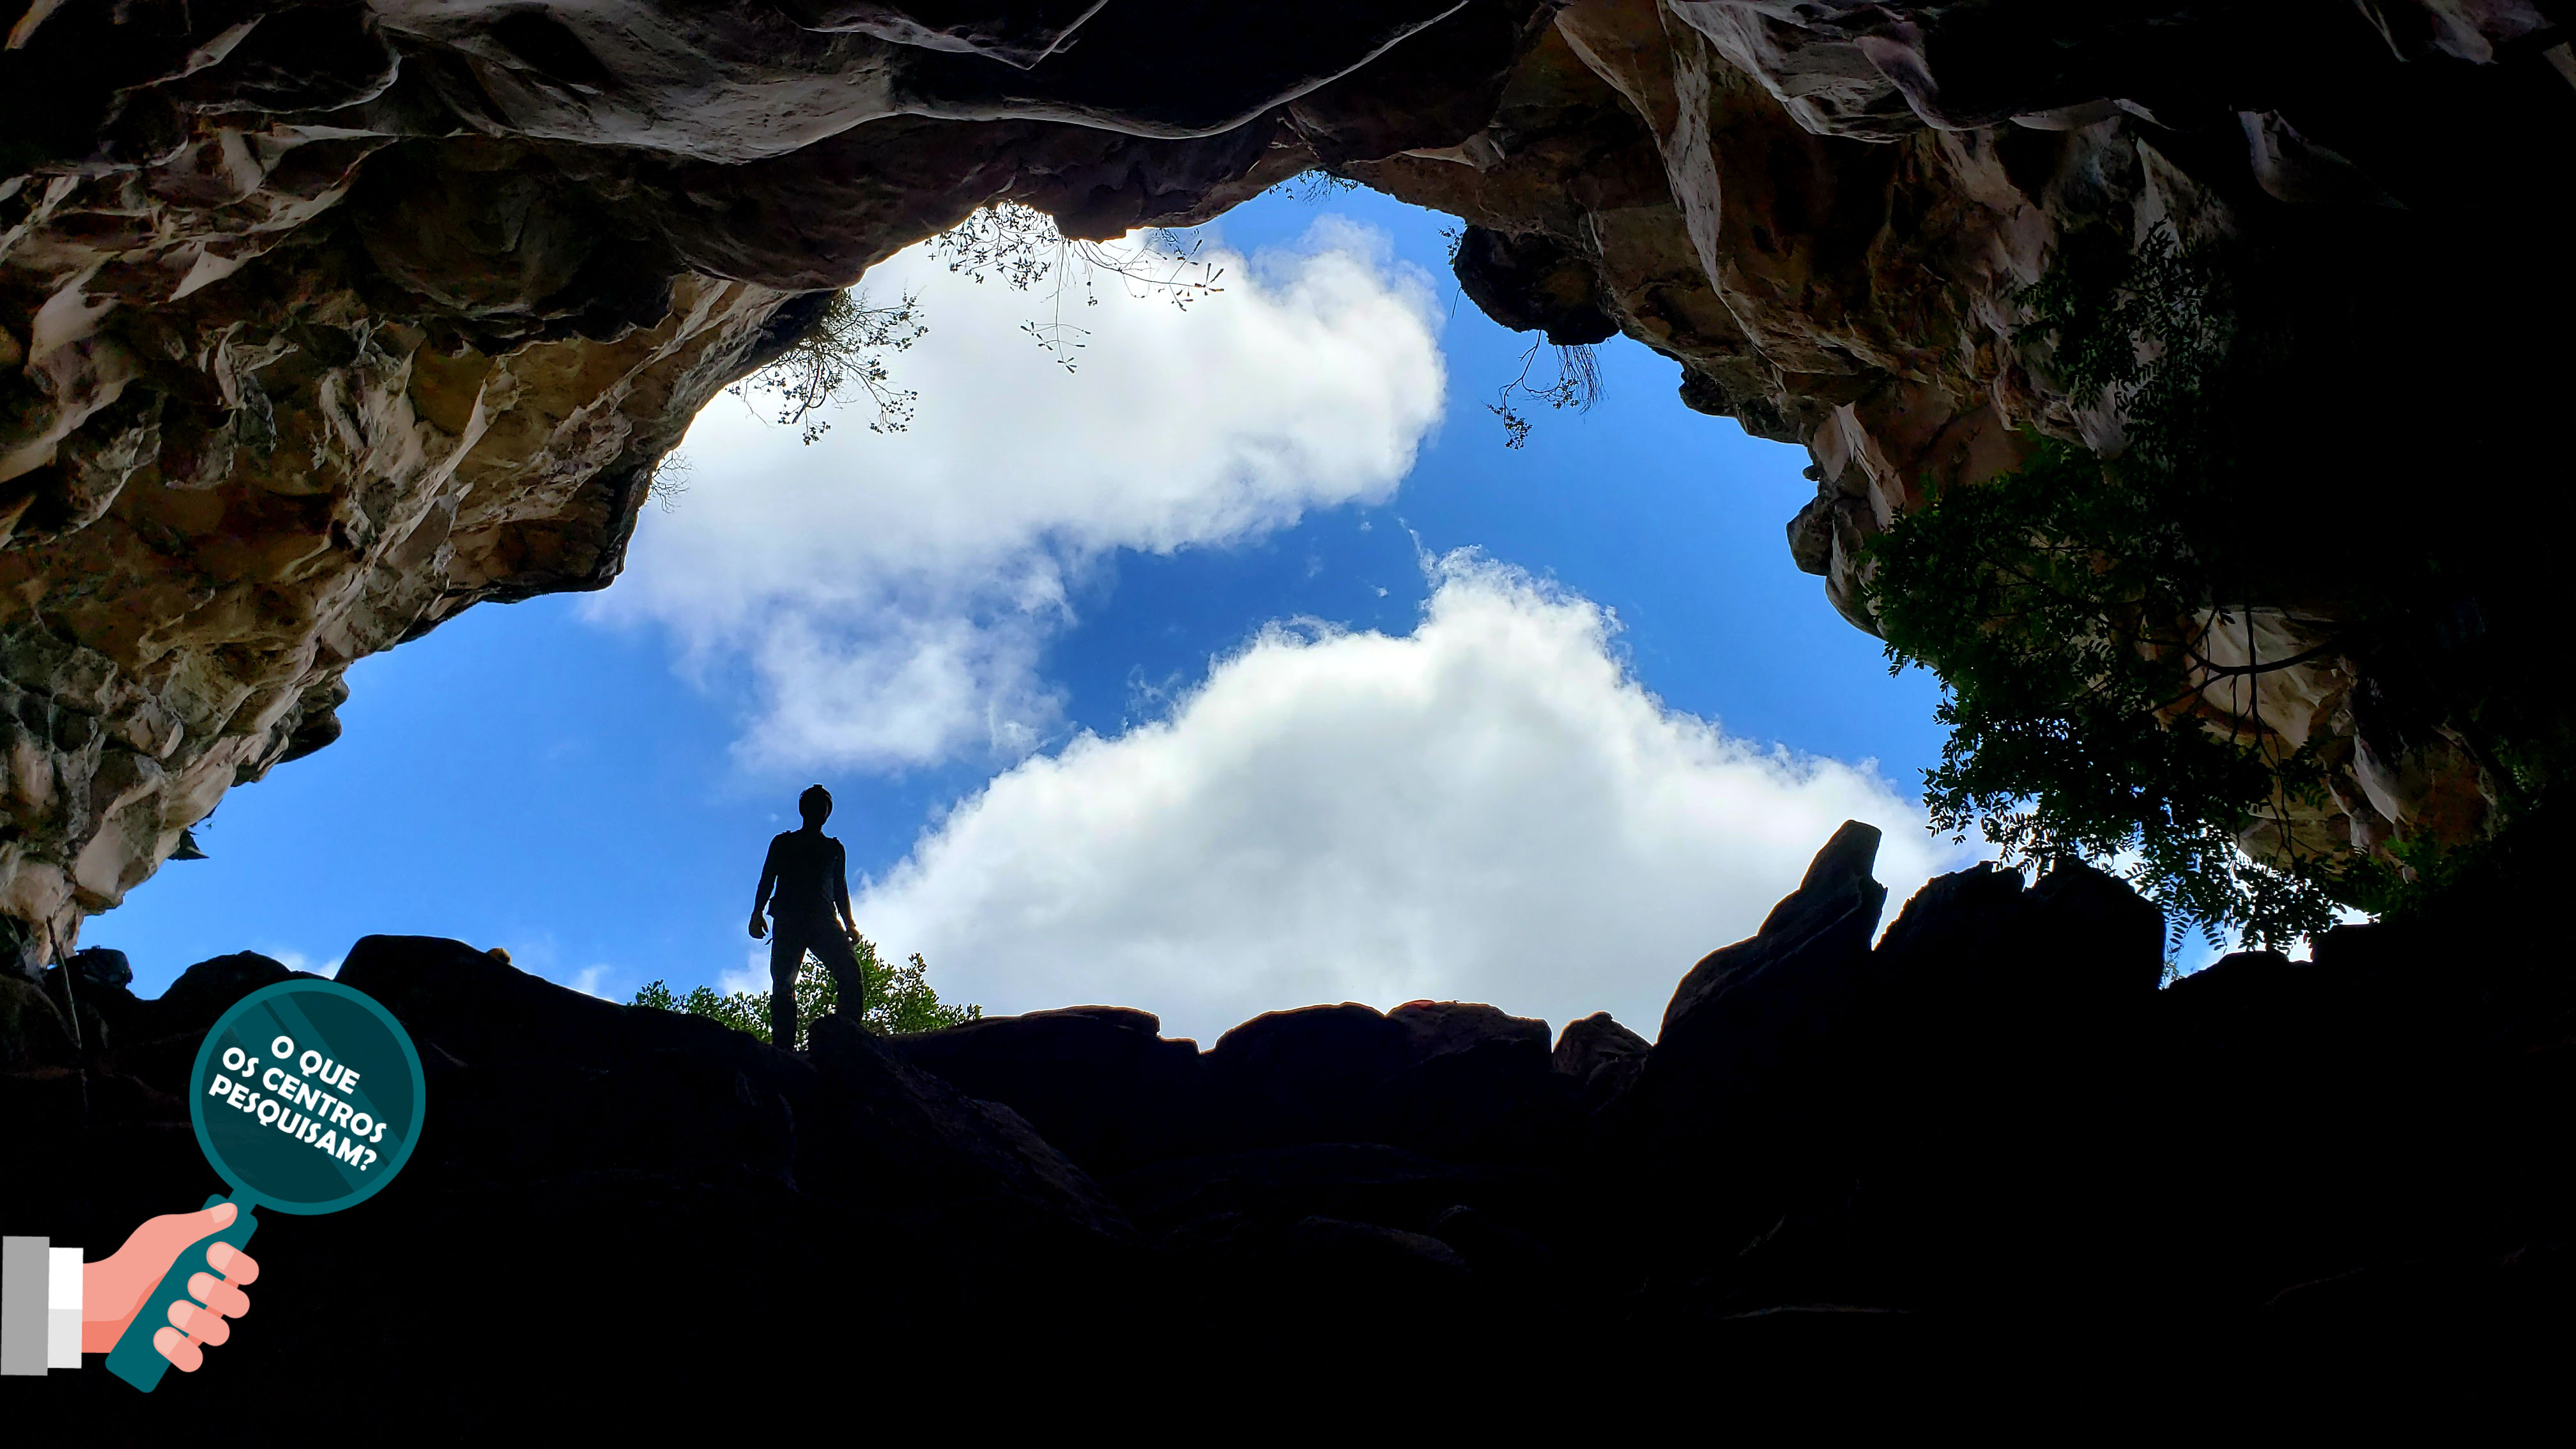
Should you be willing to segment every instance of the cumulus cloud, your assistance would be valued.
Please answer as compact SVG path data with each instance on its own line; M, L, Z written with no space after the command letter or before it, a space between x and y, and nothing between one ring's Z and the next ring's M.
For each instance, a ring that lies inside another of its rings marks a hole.
M1004 1012L1091 1001L1143 1006L1201 1041L1262 1010L1349 999L1386 1007L1417 997L1483 1000L1558 1023L1605 1008L1651 1038L1676 980L1701 953L1750 933L1842 819L1865 818L1887 831L1878 872L1899 902L1930 874L1964 862L1925 834L1921 811L1869 768L1760 748L1664 705L1629 676L1613 646L1617 620L1597 604L1466 552L1431 563L1433 592L1410 636L1349 632L1314 623L1275 625L1221 662L1162 719L1109 739L1088 734L1009 769L931 828L903 863L863 892L860 921L891 955L925 952L942 993Z
M1389 498L1440 415L1445 383L1429 279L1392 259L1383 237L1327 216L1296 247L1251 258L1210 250L1227 290L1183 313L1156 300L1119 297L1112 277L1097 308L1069 295L1065 314L1091 330L1072 374L1031 343L1019 325L1045 299L956 276L918 247L870 273L873 295L918 292L931 333L893 365L920 402L908 433L875 435L853 409L814 447L728 398L704 411L683 445L693 465L688 494L670 516L647 515L620 586L589 601L592 619L663 625L702 684L744 688L755 704L739 752L751 766L899 768L989 748L1011 758L1037 745L1057 719L1057 698L1034 670L1046 640L1069 621L1068 593L1083 571L1117 548L1157 551L1230 543L1295 523L1306 509Z

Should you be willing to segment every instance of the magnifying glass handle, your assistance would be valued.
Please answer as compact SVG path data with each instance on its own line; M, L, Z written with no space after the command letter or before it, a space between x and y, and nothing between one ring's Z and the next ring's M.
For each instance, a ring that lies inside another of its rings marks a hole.
M168 1308L176 1300L194 1301L187 1287L192 1276L202 1271L220 1277L208 1262L208 1250L216 1243L243 1246L258 1226L249 1199L243 1198L233 1223L184 1249L119 1338L107 1358L107 1369L142 1392L152 1392L171 1363L154 1347L155 1332L169 1323ZM220 1194L209 1198L201 1207L210 1208L229 1200Z

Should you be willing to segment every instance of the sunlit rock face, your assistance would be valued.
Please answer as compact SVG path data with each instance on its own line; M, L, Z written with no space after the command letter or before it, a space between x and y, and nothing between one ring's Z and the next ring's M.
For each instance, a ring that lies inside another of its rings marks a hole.
M874 5L143 4L36 6L11 31L0 95L0 358L9 400L0 420L0 686L7 698L0 902L19 961L47 960L159 865L230 787L333 739L346 666L482 601L604 586L616 575L653 467L703 403L795 334L826 289L998 196L1037 202L1086 235L1205 217L1310 164L1277 109L1442 18L1450 4L1366 5L1175 31L1152 13L1047 5L910 11ZM1472 74L1427 89L1471 95L1513 56L1535 16L1477 13ZM1401 115L1368 123L1407 144Z
M1117 0L821 0L283 3L272 0L33 0L0 49L0 688L7 692L0 910L19 961L50 959L157 866L230 786L331 740L346 666L481 601L605 586L616 574L652 469L697 408L811 320L813 297L993 199L1039 205L1076 236L1198 221L1316 164L1468 219L1461 278L1489 313L1567 343L1626 333L1685 364L1684 401L1812 452L1820 495L1790 527L1792 552L1853 620L1858 545L1925 498L1927 480L1975 482L2020 460L2032 428L2116 447L2120 419L2079 409L2013 344L2014 300L2070 227L2260 229L2285 212L2355 217L2360 243L2417 272L2435 240L2506 276L2538 253L2516 218L2563 189L2576 64L2538 0L2290 5L2219 21L2169 2L2086 7L1763 0L1389 0L1225 11ZM2274 729L2349 738L2321 835L2373 842L2420 820L2472 831L2481 808L2474 764L2436 732L2359 731L2347 701L2362 671L2333 653L2220 707ZM2279 614L2283 642L2333 635L2335 599Z

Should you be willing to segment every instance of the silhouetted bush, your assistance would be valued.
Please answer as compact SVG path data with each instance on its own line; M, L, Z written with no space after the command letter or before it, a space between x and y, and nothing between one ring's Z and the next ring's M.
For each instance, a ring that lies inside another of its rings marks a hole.
M941 1029L981 1018L980 1005L943 1003L926 979L926 962L915 952L906 964L890 965L879 961L874 944L861 935L853 943L867 986L862 1024L878 1035L900 1035ZM640 989L631 1004L707 1017L766 1042L770 1040L768 991L743 991L723 995L703 983L678 996L659 978ZM796 992L800 1044L811 1024L839 1009L838 984L816 958L808 954L798 976Z

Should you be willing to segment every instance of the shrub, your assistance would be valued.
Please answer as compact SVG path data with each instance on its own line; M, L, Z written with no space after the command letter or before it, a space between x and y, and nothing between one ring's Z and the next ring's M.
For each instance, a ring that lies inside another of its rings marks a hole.
M918 952L902 965L882 964L871 941L856 937L856 952L865 981L866 1007L860 1023L877 1035L901 1035L941 1029L981 1018L979 1005L943 1003L926 980L926 963ZM765 991L741 991L723 995L703 983L678 996L659 978L640 989L631 1004L703 1016L770 1042L770 994ZM838 984L817 959L807 955L795 983L800 1047L814 1022L838 1010Z

